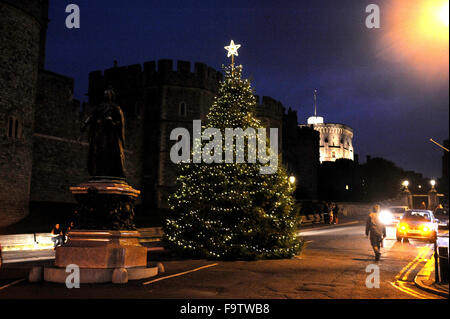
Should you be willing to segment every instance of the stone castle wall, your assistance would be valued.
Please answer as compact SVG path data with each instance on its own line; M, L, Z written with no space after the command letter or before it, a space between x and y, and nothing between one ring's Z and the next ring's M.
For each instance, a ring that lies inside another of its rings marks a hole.
M46 5L45 1L20 0L6 1L1 0L0 5L0 133L0 220L2 224L12 223L21 219L28 214L32 165L32 158L36 86L37 86L38 70L41 60L42 45L41 34L42 29L46 27L46 21L41 21L42 7Z

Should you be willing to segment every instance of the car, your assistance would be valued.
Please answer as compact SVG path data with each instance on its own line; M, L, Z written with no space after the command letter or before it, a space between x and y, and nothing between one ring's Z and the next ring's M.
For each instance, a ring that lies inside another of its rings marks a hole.
M434 216L439 220L438 225L439 228L449 229L449 213L448 208L445 208L437 207L434 212Z
M402 217L399 222L396 229L396 237L397 241L401 241L403 239L424 239L430 242L434 242L436 240L438 231L438 220L434 216L433 212L429 210L411 209L413 210L407 210Z
M380 211L380 219L383 224L387 226L393 225L397 225L399 221L405 212L409 208L406 206L392 206L385 208Z

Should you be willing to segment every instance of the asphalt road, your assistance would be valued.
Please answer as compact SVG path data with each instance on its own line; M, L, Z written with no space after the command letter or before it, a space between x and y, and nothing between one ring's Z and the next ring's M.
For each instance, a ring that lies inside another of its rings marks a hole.
M440 297L426 293L416 288L413 282L414 277L433 252L431 244L414 240L403 243L395 241L395 230L389 227L382 251L382 259L375 263L369 241L364 234L364 225L360 224L330 226L305 230L300 233L306 241L306 247L301 255L286 260L236 261L230 262L202 260L153 260L163 262L166 272L146 280L130 282L124 285L100 284L82 284L79 289L68 289L63 285L44 282L38 283L29 283L25 280L19 281L25 277L30 266L37 263L51 264L51 261L39 261L28 263L6 264L0 271L0 299L53 298L165 298L211 299L218 298L268 298L321 299L326 298L343 299L431 299ZM369 267L379 267L380 288L367 288L366 283L367 276L373 274L373 270L365 271ZM192 272L188 271L207 265L212 266ZM180 274L184 272L188 273L164 279L164 277ZM163 279L152 282L159 278Z

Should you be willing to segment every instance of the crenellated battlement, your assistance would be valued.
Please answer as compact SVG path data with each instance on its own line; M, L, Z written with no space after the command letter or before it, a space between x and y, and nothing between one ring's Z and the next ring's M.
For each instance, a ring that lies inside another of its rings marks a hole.
M272 98L267 96L263 96L261 100L259 96L255 95L255 96L257 103L256 111L258 117L268 117L274 119L281 120L285 109L282 103Z
M94 71L89 74L89 89L88 93L90 102L95 104L101 100L104 89L111 85L118 95L134 92L150 87L159 86L174 86L198 88L217 92L219 83L223 77L222 73L217 71L203 63L196 62L192 70L191 62L187 61L177 61L174 69L174 61L169 59L161 59L157 61L147 61L143 65L137 64L126 66L117 66L103 71Z

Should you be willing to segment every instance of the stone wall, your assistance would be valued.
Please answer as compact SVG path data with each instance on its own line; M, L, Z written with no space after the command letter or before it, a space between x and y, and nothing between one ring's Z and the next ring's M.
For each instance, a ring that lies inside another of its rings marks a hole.
M30 187L30 181L32 166L32 157L35 95L38 72L41 36L40 5L38 1L0 1L0 33L1 37L0 44L0 223L4 225L12 223L21 219L28 214Z

